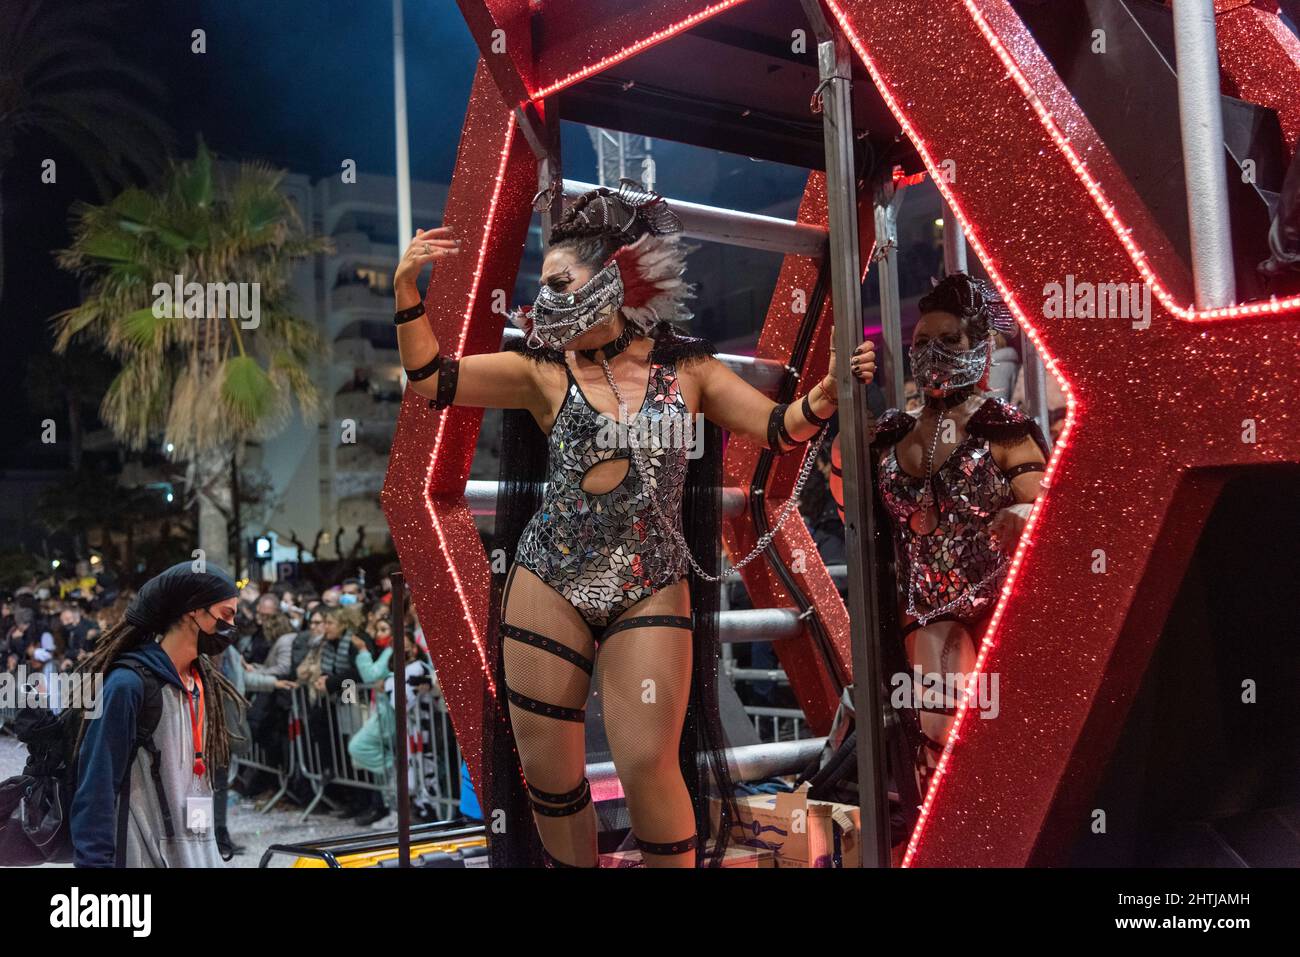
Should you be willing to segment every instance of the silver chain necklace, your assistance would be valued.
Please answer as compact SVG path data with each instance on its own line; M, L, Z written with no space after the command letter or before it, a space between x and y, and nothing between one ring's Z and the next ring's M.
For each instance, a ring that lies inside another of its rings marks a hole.
M914 537L908 548L909 558L908 591L906 611L924 627L928 622L961 603L971 594L976 594L1006 566L1006 556L1004 552L995 567L985 578L943 605L923 613L918 613L915 604L918 558L916 542L918 537ZM908 523L916 535L930 534L937 529L940 519L937 496L934 491L933 462L943 419L941 415L936 421L933 437L925 460L926 483L921 505L909 516ZM921 515L927 525L930 520L928 513L931 498L935 509L934 525L922 532L912 519Z
M697 561L676 522L670 522L662 513L655 495L649 496L652 510L662 525L669 527L679 548L684 551L693 570L701 579L711 582L721 582L727 575L744 567L768 547L779 530L796 510L797 502L821 448L827 430L824 426L819 430L815 444L806 457L793 490L774 525L760 537L751 552L720 575L715 576L704 570ZM607 359L602 354L601 361L605 376L619 404L620 412L626 409L627 405L614 379ZM640 456L640 445L634 442L631 446L632 458L644 481L648 483L650 479L650 468Z

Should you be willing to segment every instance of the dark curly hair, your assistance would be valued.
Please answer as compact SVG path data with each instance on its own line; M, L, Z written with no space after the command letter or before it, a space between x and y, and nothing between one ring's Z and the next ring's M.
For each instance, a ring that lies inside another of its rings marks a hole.
M1000 297L990 284L961 272L956 272L945 277L934 285L933 289L918 301L918 308L921 314L929 312L944 312L958 317L963 332L967 333L973 345L990 337L996 332L1007 332L1015 323Z
M599 187L580 196L565 211L560 221L550 230L549 249L570 249L579 263L593 269L601 269L619 249L632 243L651 230L649 225L637 211L624 203L608 187Z

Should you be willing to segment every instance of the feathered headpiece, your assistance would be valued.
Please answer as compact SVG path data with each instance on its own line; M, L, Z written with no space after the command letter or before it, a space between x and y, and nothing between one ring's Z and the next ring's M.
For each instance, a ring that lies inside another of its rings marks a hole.
M622 178L617 192L603 186L588 195L587 201L572 209L569 216L552 230L551 243L584 236L608 236L620 242L620 247L601 268L615 261L623 284L623 312L643 334L650 334L659 323L684 323L694 316L684 303L695 295L694 287L683 279L686 255L699 247L682 243L682 223L659 194L630 179ZM528 334L532 328L532 307L525 304L510 313L511 322Z

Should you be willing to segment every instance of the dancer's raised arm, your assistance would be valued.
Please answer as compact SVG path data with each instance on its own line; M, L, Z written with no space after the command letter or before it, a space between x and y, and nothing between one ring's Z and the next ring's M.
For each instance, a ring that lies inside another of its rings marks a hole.
M451 226L418 230L394 272L395 313L400 357L411 389L420 395L433 400L438 408L455 405L497 408L536 408L543 404L533 364L521 355L509 352L479 354L456 358L443 356L437 338L425 317L423 302L416 280L424 265L446 256L458 254L460 241L450 237Z

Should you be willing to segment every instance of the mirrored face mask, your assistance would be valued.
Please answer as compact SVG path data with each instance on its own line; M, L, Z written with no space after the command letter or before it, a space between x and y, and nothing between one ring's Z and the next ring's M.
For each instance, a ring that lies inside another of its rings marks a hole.
M983 376L989 356L989 340L984 341L971 350L952 350L939 339L935 338L918 347L913 347L909 353L912 372L919 388L926 390L941 390L945 393L976 384Z
M612 261L578 289L571 292L558 292L543 284L535 301L531 315L532 329L529 335L529 345L535 348L544 345L554 349L563 350L567 344L592 329L611 320L624 301L624 288L617 261Z

